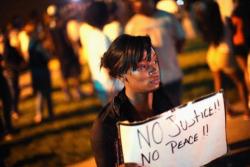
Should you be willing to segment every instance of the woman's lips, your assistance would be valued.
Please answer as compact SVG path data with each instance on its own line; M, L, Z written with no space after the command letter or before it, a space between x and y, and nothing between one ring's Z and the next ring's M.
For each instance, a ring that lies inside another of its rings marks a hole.
M155 84L159 84L160 83L160 79L159 75L155 75L157 76L151 76L150 79L150 83Z

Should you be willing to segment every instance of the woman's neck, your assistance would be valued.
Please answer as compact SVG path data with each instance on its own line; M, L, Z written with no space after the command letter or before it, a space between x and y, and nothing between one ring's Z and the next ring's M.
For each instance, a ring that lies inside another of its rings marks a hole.
M146 117L151 115L152 113L152 105L153 97L153 93L136 93L125 90L127 92L125 92L128 98L131 103L135 108L138 112L138 114L142 116L142 117Z

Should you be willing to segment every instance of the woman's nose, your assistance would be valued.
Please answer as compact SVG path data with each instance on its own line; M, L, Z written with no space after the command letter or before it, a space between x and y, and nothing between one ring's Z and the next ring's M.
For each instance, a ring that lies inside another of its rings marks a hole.
M154 73L158 72L158 67L157 69L158 66L154 64L151 64L148 69L148 71L149 75L153 75Z

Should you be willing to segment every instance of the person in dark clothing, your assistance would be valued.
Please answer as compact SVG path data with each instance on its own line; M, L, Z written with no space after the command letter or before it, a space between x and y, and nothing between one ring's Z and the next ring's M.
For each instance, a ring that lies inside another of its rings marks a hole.
M11 120L11 98L10 91L8 86L7 81L3 74L3 70L1 66L0 67L0 98L2 101L3 111L3 115L2 113L3 118L1 123L1 127L2 133L6 138L7 140L9 137L11 136L9 136L13 129L12 123ZM1 64L1 59L2 55L0 55L0 62Z
M6 37L4 41L4 50L3 57L5 65L7 76L8 74L7 80L10 88L11 98L12 103L11 104L12 107L11 108L12 115L14 119L18 119L20 114L20 112L18 106L20 93L19 80L20 72L25 66L25 61L18 49L10 45L10 42L8 38Z
M209 0L207 1L198 1L193 4L194 20L204 42L208 43L207 57L206 57L209 68L211 70L214 82L214 88L216 92L223 88L222 73L229 77L234 84L238 92L238 96L244 107L243 109L244 113L243 120L250 120L250 106L248 106L248 92L246 83L241 78L237 73L237 69L234 58L232 53L231 33L229 27L228 22L223 22L219 8L218 2ZM226 104L228 109L228 115L234 115L235 113L228 101Z
M250 2L245 0L235 0L234 3L234 9L231 16L231 19L233 34L232 40L233 44L233 49L235 57L239 67L242 71L244 75L245 82L248 89L248 102L250 102L250 85L248 67L247 63L248 55L250 52L250 29L249 31L250 23L250 13L249 9L250 5Z
M0 122L1 122L0 127L0 136L4 136L6 140L12 139L11 138L11 133L13 130L13 128L11 118L11 96L8 84L7 85L7 81L4 75L3 62L3 56L0 52L0 98L2 102L2 105L3 109L1 114L2 118ZM0 31L0 43L3 43L4 38Z
M130 122L143 120L152 116L157 115L174 107L168 97L164 94L160 85L160 75L159 70L158 57L152 47L151 41L148 36L132 36L124 34L115 39L109 48L104 54L101 61L101 66L107 69L111 77L119 79L124 83L124 89L120 91L116 97L104 107L93 124L91 139L92 147L96 163L98 167L132 166L136 166L136 164L122 164L121 157L121 152L118 143L118 132L116 124L119 121L128 121Z
M11 98L9 89L6 78L5 78L3 74L3 70L0 66L0 97L2 101L3 109L3 115L4 119L3 124L2 122L4 134L9 133L11 132L13 128L12 129L11 116Z
M79 100L82 96L82 93L80 87L80 82L81 66L78 55L75 51L70 41L66 32L66 21L62 21L64 20L58 16L60 18L55 18L56 22L56 25L50 29L51 37L54 45L55 51L56 56L57 56L60 63L62 77L63 79L63 91L64 91L66 95L68 100L72 99L73 97L71 93L70 92L70 87L69 80L73 80L72 85L74 89L75 93L75 98Z
M52 101L51 94L52 91L51 80L50 72L48 66L49 59L49 55L43 47L41 42L38 36L34 23L30 23L28 26L27 30L30 37L29 48L28 46L29 56L29 67L31 71L32 85L33 91L36 95L37 101L35 121L36 122L38 123L42 121L42 112L44 108L44 103L46 100L49 115L50 119L54 117Z

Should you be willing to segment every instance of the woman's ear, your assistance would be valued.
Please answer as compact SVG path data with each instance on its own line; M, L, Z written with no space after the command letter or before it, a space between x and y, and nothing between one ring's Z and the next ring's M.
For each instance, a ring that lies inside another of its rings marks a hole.
M123 76L119 78L120 81L124 83L125 81L125 80L124 76Z
M127 82L127 79L125 75L123 75L119 77L119 80L124 83L125 83L126 80Z

